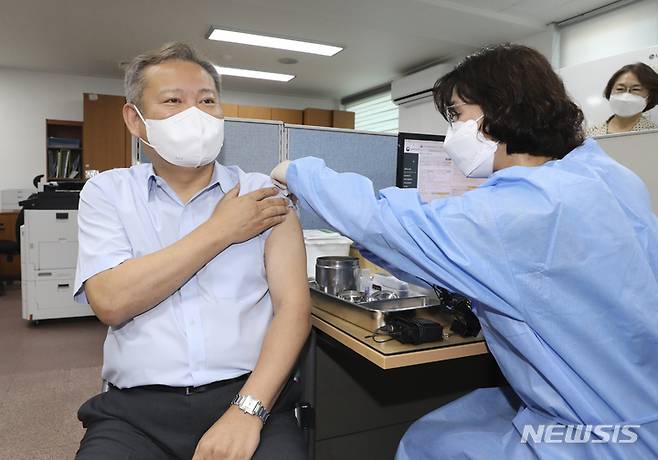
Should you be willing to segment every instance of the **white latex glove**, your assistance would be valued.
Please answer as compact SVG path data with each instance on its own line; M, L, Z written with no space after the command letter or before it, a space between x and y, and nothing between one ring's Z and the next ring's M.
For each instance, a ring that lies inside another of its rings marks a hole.
M287 186L286 176L289 166L291 162L289 159L278 164L271 172L270 177L275 181L285 186Z

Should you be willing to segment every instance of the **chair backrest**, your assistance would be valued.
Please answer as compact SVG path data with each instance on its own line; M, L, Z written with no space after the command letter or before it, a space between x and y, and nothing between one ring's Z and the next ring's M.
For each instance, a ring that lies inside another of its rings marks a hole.
M19 253L20 251L20 240L21 242L20 233L20 228L24 223L24 208L21 208L18 215L16 221L15 230L15 234L16 242L18 243Z
M7 255L12 256L20 254L20 225L22 225L23 217L23 213L22 208L17 217L15 227L15 242L11 240L2 240L2 243L0 245L0 252ZM19 224L19 218L21 222Z

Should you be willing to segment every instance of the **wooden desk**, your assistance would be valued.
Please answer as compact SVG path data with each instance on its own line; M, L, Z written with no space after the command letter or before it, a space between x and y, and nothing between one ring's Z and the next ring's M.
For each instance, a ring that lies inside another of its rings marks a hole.
M21 272L20 255L4 255L0 255L0 279L5 279L20 280ZM0 240L5 240L16 241L16 233L15 228L18 215L18 211L6 211L4 212L0 212Z
M313 305L312 310L312 325L318 329L376 365L383 369L388 369L435 362L489 353L484 340L480 338L464 338L454 334L445 340L417 345L403 344L394 340L382 343L375 342L373 338L366 338L371 332L321 309Z
M17 211L0 211L0 240L7 240L16 241L16 233L15 228L16 222L19 212Z
M429 412L478 388L500 386L504 381L496 363L482 339L464 338L454 335L443 341L414 346L402 344L396 341L377 343L367 337L371 332L313 305L312 320L317 339L312 376L314 380L311 402L315 409L314 460L358 460L375 458L392 459L400 439L411 423Z

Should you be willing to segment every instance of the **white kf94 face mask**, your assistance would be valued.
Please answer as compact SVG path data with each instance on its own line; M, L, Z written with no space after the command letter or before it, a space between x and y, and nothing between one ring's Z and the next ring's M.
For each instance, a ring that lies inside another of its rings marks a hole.
M615 114L621 117L631 117L642 112L646 106L647 100L643 97L626 92L611 95L609 101L611 109Z
M149 141L139 138L142 142L151 147L166 161L177 166L188 167L198 167L206 165L214 161L219 154L224 140L224 120L215 117L195 107L191 107L170 117L160 120L144 118L137 107L133 105L137 113L144 123Z
M479 131L478 121L483 118L483 115L476 119L469 120L465 122L453 122L448 129L444 143L444 148L451 157L455 164L467 177L474 178L485 178L490 176L493 172L494 158L498 143L485 138L483 134Z

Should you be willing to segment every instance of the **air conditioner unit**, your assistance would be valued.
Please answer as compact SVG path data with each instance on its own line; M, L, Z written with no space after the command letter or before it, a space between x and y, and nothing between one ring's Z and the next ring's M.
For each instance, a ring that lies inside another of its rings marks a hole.
M432 89L437 79L449 72L454 68L454 63L442 63L404 77L391 83L391 97L394 103L399 106L401 105L419 101L432 97Z

